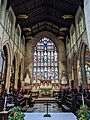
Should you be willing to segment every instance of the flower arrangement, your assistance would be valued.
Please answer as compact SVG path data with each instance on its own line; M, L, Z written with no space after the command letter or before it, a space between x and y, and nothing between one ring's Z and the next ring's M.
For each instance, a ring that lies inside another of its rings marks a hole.
M11 110L8 117L8 120L24 120L24 116L26 116L22 113L21 112L21 108L17 106L18 107L15 107L11 108Z
M41 93L48 94L52 92L52 88L41 88L40 91Z
M89 111L87 105L81 105L80 108L81 109L76 111L77 116L77 120L90 120L90 109Z

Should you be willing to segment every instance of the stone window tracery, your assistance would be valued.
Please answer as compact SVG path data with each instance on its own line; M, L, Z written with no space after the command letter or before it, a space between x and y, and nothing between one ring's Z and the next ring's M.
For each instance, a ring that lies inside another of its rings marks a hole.
M58 60L57 53L57 49L54 43L49 39L45 37L44 38L40 40L37 44L35 48L34 57L34 65L33 74L34 80L51 80L53 81L58 80Z

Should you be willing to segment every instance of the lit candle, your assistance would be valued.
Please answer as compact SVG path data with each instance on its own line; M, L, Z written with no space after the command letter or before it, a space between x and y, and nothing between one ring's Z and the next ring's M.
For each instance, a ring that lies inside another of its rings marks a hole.
M82 93L82 102L84 106L84 98Z

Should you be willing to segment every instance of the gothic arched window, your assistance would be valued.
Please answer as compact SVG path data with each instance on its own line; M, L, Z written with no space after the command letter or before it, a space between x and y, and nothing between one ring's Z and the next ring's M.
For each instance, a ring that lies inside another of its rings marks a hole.
M42 39L36 44L34 54L34 66L33 73L34 81L38 82L36 81L38 80L49 80L54 81L58 80L58 60L57 53L57 49L54 43L49 39L44 37L43 39Z

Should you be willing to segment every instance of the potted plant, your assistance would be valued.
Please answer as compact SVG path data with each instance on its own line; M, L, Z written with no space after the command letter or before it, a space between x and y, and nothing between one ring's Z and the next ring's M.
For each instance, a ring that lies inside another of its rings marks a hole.
M21 112L21 108L17 106L18 107L15 107L11 108L11 110L8 117L8 120L24 120L24 116L26 116Z
M87 105L81 105L80 108L81 109L76 111L77 116L77 120L90 120L90 109L89 111Z

